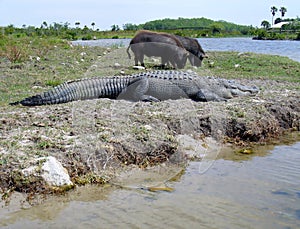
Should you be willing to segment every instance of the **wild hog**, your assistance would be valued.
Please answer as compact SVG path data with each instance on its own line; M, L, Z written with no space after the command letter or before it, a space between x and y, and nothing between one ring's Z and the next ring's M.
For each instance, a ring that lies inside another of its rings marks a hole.
M131 58L129 51L130 47L134 55L135 65L138 65L139 61L143 67L144 65L144 55L149 56L147 57L154 56L161 57L162 66L165 66L166 63L170 62L172 66L176 69L177 68L184 68L187 60L188 53L185 49L180 41L176 36L166 33L161 33L144 30L137 33L132 39L127 49L127 53L129 58Z

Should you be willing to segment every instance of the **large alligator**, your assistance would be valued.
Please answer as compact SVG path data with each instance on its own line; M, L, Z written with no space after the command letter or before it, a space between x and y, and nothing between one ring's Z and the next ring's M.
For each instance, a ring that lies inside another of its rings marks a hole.
M48 91L25 99L20 101L11 103L11 105L15 105L20 104L26 106L32 106L65 103L72 101L81 100L101 98L122 99L133 101L160 101L170 99L188 98L197 101L225 101L237 96L254 95L260 90L254 86L246 86L235 82L235 81L211 77L201 77L194 72L174 71L150 71L124 76L102 77L85 79L81 79L64 83L55 87Z

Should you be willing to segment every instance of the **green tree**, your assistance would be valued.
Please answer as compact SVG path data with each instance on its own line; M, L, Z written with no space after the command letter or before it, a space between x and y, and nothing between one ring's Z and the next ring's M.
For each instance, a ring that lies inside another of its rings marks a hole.
M287 9L284 7L282 7L278 10L282 13L281 14L282 19L284 17L286 12L287 12Z
M140 28L136 25L131 23L127 23L123 25L123 29L126 30L137 30Z
M270 24L267 20L265 20L261 22L261 26L265 28L266 29L270 28L271 25Z
M209 27L211 28L213 34L220 33L221 33L222 30L224 30L224 25L223 27L222 23L218 22L216 22L212 23Z
M274 24L273 21L274 21L274 17L276 13L278 10L275 6L273 6L271 7L272 19L272 26Z

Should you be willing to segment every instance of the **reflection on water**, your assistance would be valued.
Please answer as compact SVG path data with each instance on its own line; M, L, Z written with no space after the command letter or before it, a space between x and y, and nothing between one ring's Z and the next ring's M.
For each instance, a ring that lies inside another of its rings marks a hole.
M135 172L127 181L127 188L119 188L115 186L99 187L95 186L79 188L65 197L58 197L48 201L44 204L27 209L14 212L2 212L0 218L0 227L7 228L81 228L85 227L92 228L113 228L117 227L128 228L242 228L300 228L300 148L299 133L296 133L298 143L278 146L267 152L262 148L257 148L252 156L242 154L237 161L236 152L224 153L205 174L199 174L199 167L201 162L191 162L182 175L177 179L170 181L168 171L156 171L156 176L147 177L143 171L137 176ZM164 180L168 179L167 186L174 188L174 192L151 192L141 188L140 182L157 182L160 178Z

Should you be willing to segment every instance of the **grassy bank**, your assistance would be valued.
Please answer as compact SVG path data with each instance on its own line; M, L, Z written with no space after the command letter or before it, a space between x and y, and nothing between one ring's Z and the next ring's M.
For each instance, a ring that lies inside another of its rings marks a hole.
M57 85L65 81L86 77L111 75L120 74L121 69L126 75L135 72L131 67L133 64L133 60L129 60L126 54L125 48L118 49L115 47L110 48L73 46L67 41L56 39L35 38L37 39L22 38L3 42L0 48L0 67L1 71L0 80L0 106L5 105L12 101L25 97L46 89ZM249 53L223 52L208 52L209 58L204 60L203 67L195 69L187 63L186 69L191 69L197 72L201 75L208 75L229 78L256 79L269 79L290 82L300 83L300 63L293 61L286 57L278 56ZM151 69L154 65L150 59L146 59L146 66ZM101 58L107 54L115 56L105 62ZM117 63L121 63L121 67L112 67ZM298 87L296 83L294 87Z

